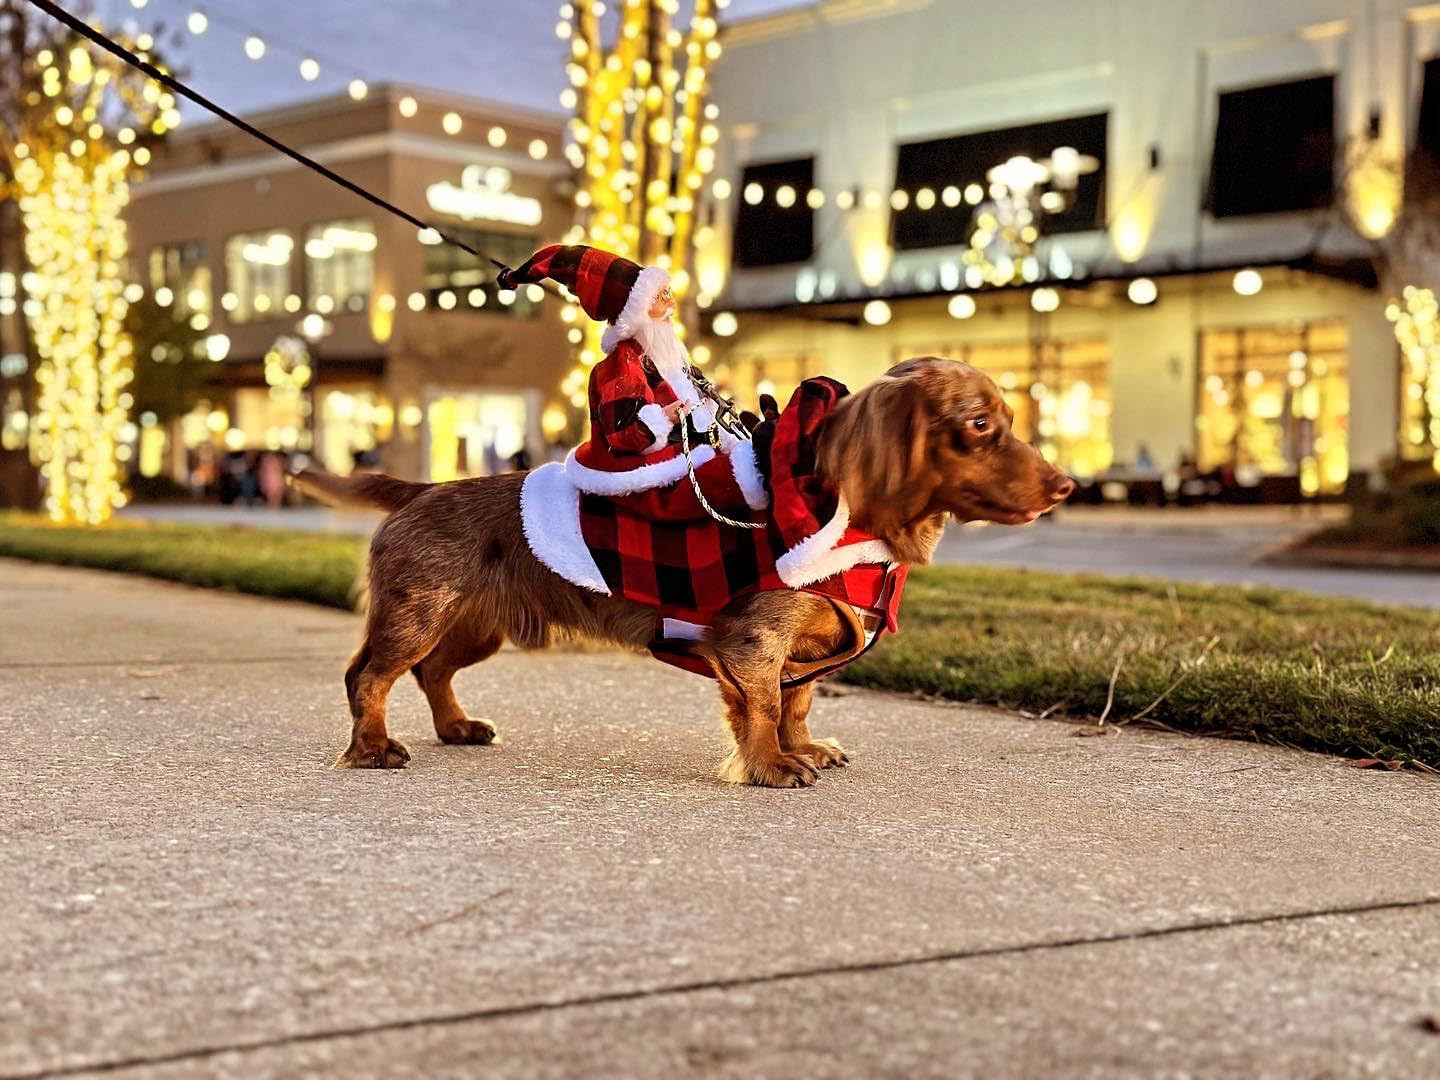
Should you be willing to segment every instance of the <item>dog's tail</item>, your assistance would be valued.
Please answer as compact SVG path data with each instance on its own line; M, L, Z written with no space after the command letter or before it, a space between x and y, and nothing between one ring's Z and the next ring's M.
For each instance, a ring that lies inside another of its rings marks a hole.
M292 482L303 491L331 504L359 504L376 506L391 512L401 509L433 485L409 482L379 474L361 473L343 477L315 469L306 469L292 477Z

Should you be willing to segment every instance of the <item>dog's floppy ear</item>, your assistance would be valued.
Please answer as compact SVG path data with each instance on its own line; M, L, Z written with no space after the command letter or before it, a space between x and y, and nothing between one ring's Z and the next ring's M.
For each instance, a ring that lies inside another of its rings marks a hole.
M922 514L938 483L928 463L930 411L922 379L885 376L840 403L826 425L818 463L821 471L836 484L850 508L852 520L880 537L899 531Z

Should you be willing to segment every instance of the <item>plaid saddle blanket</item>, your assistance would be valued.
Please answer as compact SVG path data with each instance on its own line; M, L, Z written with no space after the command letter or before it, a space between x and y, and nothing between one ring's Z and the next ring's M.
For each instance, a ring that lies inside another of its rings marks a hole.
M710 675L709 665L689 652L689 646L702 638L714 615L739 596L762 590L801 590L829 597L853 611L864 634L863 643L831 668L808 674L812 679L852 661L886 631L895 632L907 567L896 564L888 545L851 525L846 502L815 475L816 444L824 420L849 391L834 379L814 378L802 383L778 419L761 426L752 441L738 444L731 454L753 454L771 502L767 510L757 511L753 520L766 522L764 529L742 530L707 519L689 522L655 522L623 509L608 497L579 491L559 464L546 465L528 475L522 494L522 521L529 546L544 565L577 586L642 604L656 611L656 635L650 649L657 658L698 673Z

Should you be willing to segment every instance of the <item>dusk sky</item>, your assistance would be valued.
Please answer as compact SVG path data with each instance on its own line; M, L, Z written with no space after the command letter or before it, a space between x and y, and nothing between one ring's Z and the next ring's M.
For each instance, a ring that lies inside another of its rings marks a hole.
M559 112L558 95L566 84L563 69L565 46L553 33L561 0L259 0L199 3L190 0L145 0L143 12L134 10L131 0L96 0L95 9L111 24L133 18L148 26L158 21L181 32L167 53L196 88L232 110L247 112L342 91L353 77L410 84ZM801 4L802 0L734 0L723 17L734 21ZM199 9L209 17L209 28L199 37L183 30L189 13ZM249 33L258 34L268 46L260 61L247 60L243 46ZM321 76L308 83L299 74L299 61L308 54L321 64Z

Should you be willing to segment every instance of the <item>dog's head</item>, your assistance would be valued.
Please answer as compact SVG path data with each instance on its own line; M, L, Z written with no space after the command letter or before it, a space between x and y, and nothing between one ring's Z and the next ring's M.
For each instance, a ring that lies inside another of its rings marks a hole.
M931 357L906 361L890 369L883 377L843 401L827 423L820 447L820 469L840 487L855 521L881 537L899 531L928 516L946 512L960 520L1021 524L1030 522L1068 497L1076 485L1033 447L1012 434L1013 413L992 378L966 363Z

